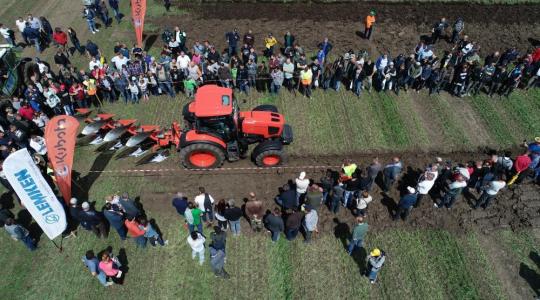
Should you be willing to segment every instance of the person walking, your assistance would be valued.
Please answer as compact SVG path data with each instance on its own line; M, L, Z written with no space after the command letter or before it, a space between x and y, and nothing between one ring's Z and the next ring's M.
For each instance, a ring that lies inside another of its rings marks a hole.
M92 276L97 278L101 285L102 284L105 288L114 284L113 282L107 282L107 278L105 274L99 267L99 262L94 253L93 250L88 250L84 256L82 257L82 261L84 264L88 269Z
M495 179L489 182L487 186L485 186L481 195L477 202L473 208L477 210L480 206L485 209L489 206L490 202L495 199L500 190L506 186L505 176L501 174L502 175L496 175Z
M403 166L401 162L399 157L393 157L392 162L385 166L383 170L384 181L383 192L388 194L389 190L397 179L400 173L402 172Z
M376 282L377 276L378 273L384 264L386 260L386 257L385 252L377 248L376 248L372 250L367 258L368 264L367 268L368 272L368 277L370 281L371 284L374 284Z
M304 216L304 214L296 209L293 209L291 213L287 216L285 224L286 238L290 241L294 240L298 234L299 230L302 225L302 220Z
M376 12L373 10L371 10L368 16L366 16L364 24L365 25L364 34L365 35L363 35L365 39L370 40L372 34L373 28L374 23L375 25L376 19Z
M214 217L213 216L213 204L215 201L213 197L210 194L206 193L205 188L203 187L199 187L199 194L195 197L194 202L198 205L199 209L203 212L202 219L206 224L208 226L210 226L213 221Z
M187 242L190 246L192 250L192 259L195 259L198 255L199 259L199 264L201 267L204 263L205 257L205 245L204 247L205 238L201 233L194 231L187 237Z
M233 236L233 237L236 236L240 235L241 230L240 223L240 219L243 215L242 209L236 206L235 203L234 199L230 199L228 202L228 207L224 212L224 216L229 222Z
M139 228L144 231L144 237L149 241L151 245L155 247L158 244L162 246L168 245L168 240L163 240L162 236L161 236L147 219L146 217L142 216L141 218L140 216L139 224L140 222Z
M4 229L6 230L13 240L18 241L22 241L29 250L33 251L37 249L36 243L35 242L30 235L29 231L24 227L16 223L13 218L8 218L5 220Z
M201 219L202 211L198 208L200 207L196 206L191 202L188 203L188 208L185 210L184 215L185 216L188 227L190 233L194 231L197 227L197 231L202 233L203 232L203 228Z
M317 212L312 206L308 204L309 205L305 205L305 211L306 213L304 217L304 220L303 224L305 232L305 243L311 243L313 232L318 232L317 226L318 222L318 216Z
M417 194L416 190L412 187L408 186L407 189L407 194L401 197L401 198L398 204L397 210L395 214L392 218L395 222L398 218L403 218L401 219L406 220L409 214L413 207L416 203L417 199Z
M284 231L284 223L282 218L280 209L277 207L275 207L272 213L268 214L264 220L265 225L266 229L270 230L272 242L276 242L279 240L280 234L280 233Z
M348 246L348 254L351 255L356 248L363 248L363 242L368 231L369 227L362 216L358 216L357 218L356 216L356 224L353 230L352 234L352 238Z
M120 208L115 204L110 203L106 203L102 210L105 218L109 222L110 226L114 228L117 232L122 240L126 240L127 236L127 232L124 226L124 215Z

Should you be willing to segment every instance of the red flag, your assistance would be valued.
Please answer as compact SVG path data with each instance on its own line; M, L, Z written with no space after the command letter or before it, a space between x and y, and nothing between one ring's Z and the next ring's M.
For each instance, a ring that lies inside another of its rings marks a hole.
M47 148L49 160L55 173L56 182L61 192L65 202L69 205L69 202L71 198L71 180L73 160L77 133L79 123L76 118L65 115L60 115L52 118L47 125L45 131L45 140Z
M132 15L133 23L135 30L137 42L138 47L142 47L142 43L143 37L142 37L144 26L144 19L146 11L146 0L131 0Z

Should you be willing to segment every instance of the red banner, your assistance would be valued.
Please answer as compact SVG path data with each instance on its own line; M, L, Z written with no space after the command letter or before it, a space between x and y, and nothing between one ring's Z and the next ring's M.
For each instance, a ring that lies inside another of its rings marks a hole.
M146 11L146 0L131 0L132 17L133 23L135 30L137 42L138 47L142 47L143 34L144 24L144 19Z
M61 116L56 116L50 120L45 129L45 140L47 148L49 160L55 173L56 182L61 192L65 202L69 205L69 202L71 198L71 179L74 153L77 133L79 123L76 118L65 115L59 115Z

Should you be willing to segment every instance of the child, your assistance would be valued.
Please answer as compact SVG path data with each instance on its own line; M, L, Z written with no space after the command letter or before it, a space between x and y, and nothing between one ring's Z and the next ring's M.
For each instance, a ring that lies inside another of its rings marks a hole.
M139 96L138 98L139 90L139 89L135 81L137 79L133 78L132 79L129 83L128 88L130 91L130 98L133 104L134 103L138 103L139 101Z
M196 82L193 78L189 78L185 80L184 81L184 87L186 92L186 96L190 99L193 99L195 91L196 86L197 86Z
M149 99L148 92L148 85L149 81L148 80L145 76L141 74L138 83L139 88L143 99L146 103Z

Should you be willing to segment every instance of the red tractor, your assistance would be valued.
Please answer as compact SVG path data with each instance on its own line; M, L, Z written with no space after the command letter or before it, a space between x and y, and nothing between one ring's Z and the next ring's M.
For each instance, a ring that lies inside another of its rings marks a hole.
M249 145L257 144L251 153L251 158L258 166L265 167L276 166L284 162L286 156L283 146L291 143L293 139L291 127L285 123L284 115L279 114L275 106L271 105L261 105L250 111L240 112L232 90L214 85L204 85L198 89L194 100L184 107L183 112L185 127L181 134L178 147L182 163L186 168L195 169L220 167L225 159L229 161L235 161L247 157Z

